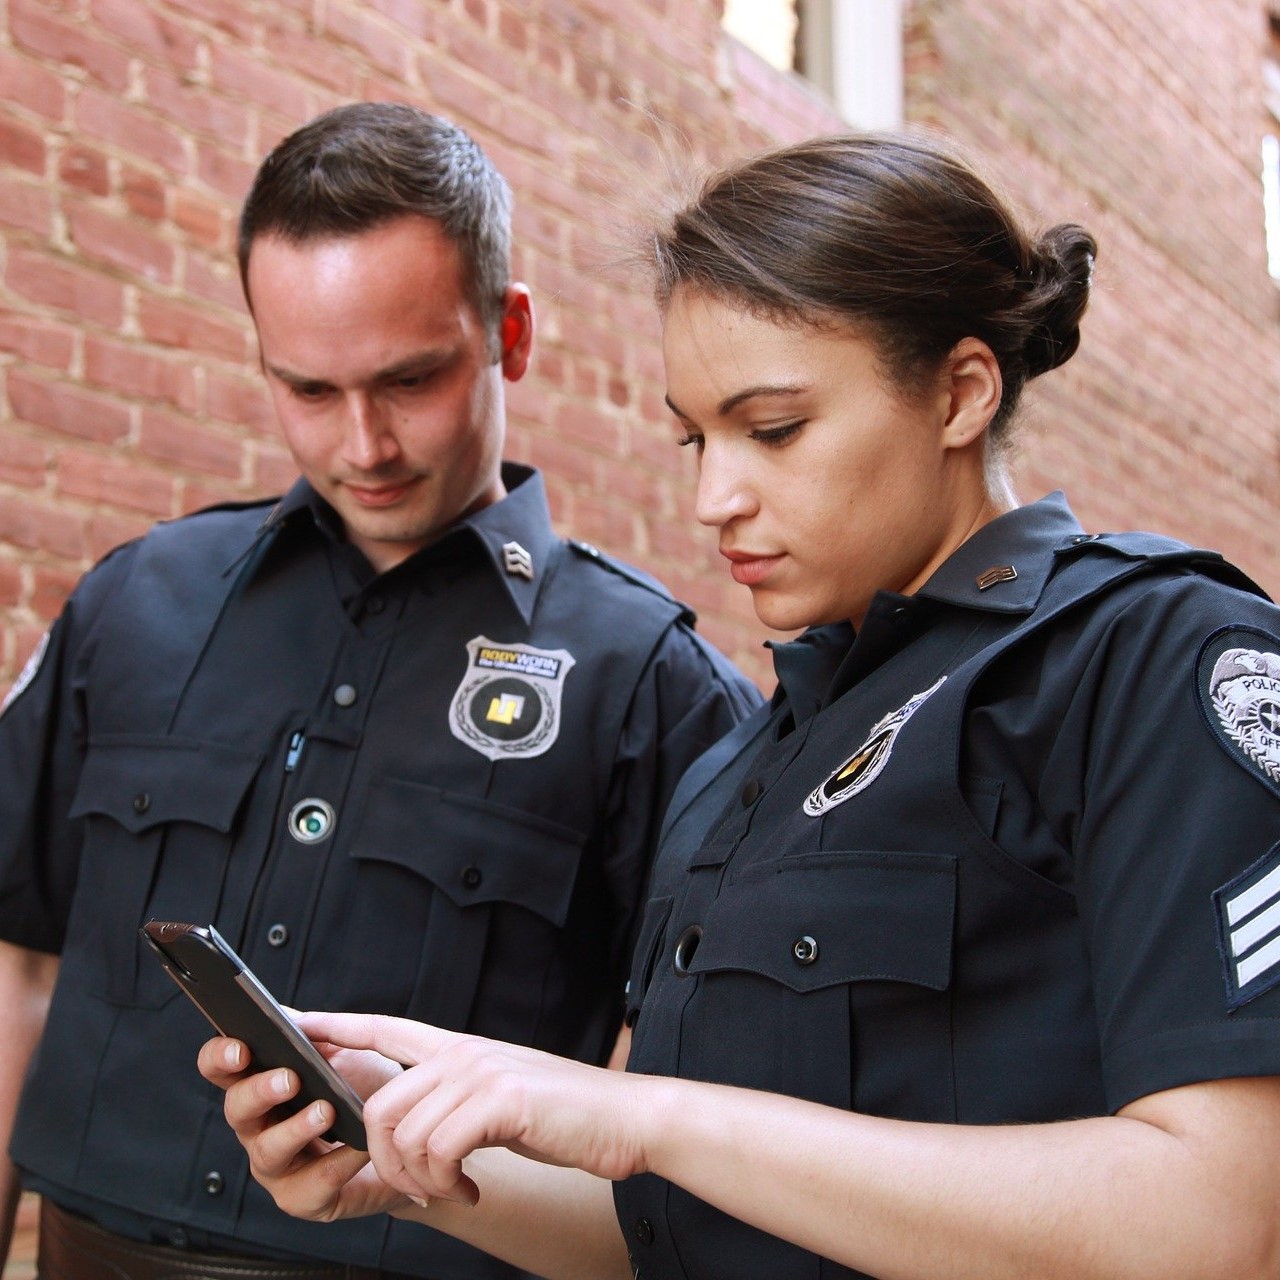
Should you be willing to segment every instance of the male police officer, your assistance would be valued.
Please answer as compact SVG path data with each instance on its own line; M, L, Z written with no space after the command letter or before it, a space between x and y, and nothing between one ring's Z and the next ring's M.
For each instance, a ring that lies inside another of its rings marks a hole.
M652 581L553 535L539 475L502 462L505 380L519 380L529 363L533 325L528 290L509 280L509 192L476 145L456 127L407 106L363 104L328 112L286 139L264 162L242 213L239 260L276 414L303 478L276 504L223 507L170 523L112 554L86 577L14 689L0 721L0 1126L13 1119L11 1157L42 1196L41 1274L72 1280L157 1280L162 1274L310 1280L376 1270L442 1279L510 1275L509 1269L420 1228L369 1221L324 1231L279 1215L251 1180L215 1097L190 1066L208 1029L137 940L147 917L215 923L277 995L293 1005L388 1011L603 1062L619 1029L621 982L656 825L682 769L757 701L749 685L691 632L687 613Z

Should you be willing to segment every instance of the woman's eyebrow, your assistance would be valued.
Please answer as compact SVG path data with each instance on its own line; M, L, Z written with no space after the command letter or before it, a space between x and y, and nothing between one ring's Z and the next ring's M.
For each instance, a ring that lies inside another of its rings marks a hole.
M743 389L722 400L716 410L718 416L725 416L744 403L755 398L792 396L802 394L810 390L807 386L799 384L782 383L778 384L757 384ZM663 399L673 413L682 418L688 418L667 394Z

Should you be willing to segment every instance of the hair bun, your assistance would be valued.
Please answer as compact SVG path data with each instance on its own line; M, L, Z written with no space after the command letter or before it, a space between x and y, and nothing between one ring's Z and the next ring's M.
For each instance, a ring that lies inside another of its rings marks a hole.
M1080 324L1088 303L1097 244L1092 235L1078 224L1059 224L1048 229L1032 244L1030 252L1030 290L1025 304L1029 326L1024 355L1029 378L1037 376L1061 365L1075 353L1080 341Z

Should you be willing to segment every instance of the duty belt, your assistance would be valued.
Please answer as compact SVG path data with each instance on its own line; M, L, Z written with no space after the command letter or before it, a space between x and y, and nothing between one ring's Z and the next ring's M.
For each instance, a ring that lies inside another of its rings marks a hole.
M116 1235L83 1218L70 1213L41 1198L36 1280L410 1280L376 1269L315 1260L288 1261L260 1259L222 1253L206 1253L135 1241Z

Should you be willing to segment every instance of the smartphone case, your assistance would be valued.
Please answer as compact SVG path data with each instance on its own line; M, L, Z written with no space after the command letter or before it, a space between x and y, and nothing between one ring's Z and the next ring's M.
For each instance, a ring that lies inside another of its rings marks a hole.
M290 1114L321 1098L334 1106L337 1120L324 1137L367 1151L361 1100L326 1060L212 925L204 926L177 922L149 921L140 932L174 981L197 1005L219 1033L245 1042L256 1067L263 1070L286 1067L297 1072L303 1085L298 1096L281 1106Z

